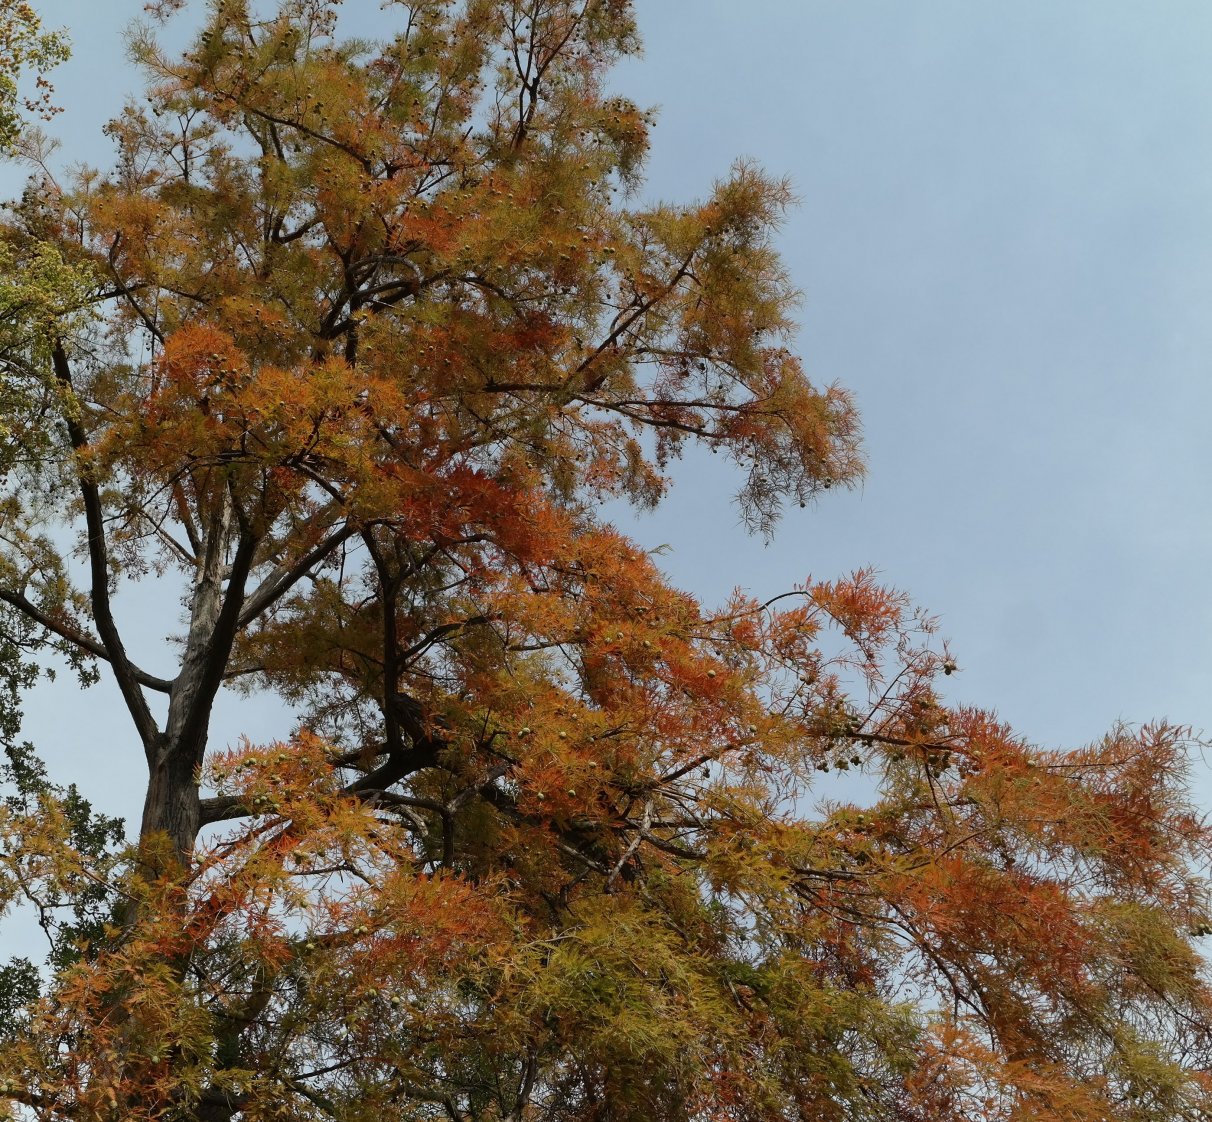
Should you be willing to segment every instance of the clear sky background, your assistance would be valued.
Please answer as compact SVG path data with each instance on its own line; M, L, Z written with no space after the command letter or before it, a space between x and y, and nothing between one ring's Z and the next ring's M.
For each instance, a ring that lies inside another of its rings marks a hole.
M939 617L964 673L948 680L953 699L994 708L1029 738L1046 746L1084 744L1115 724L1163 716L1212 731L1212 520L1208 512L1212 461L1212 15L1206 0L847 0L638 0L648 53L617 72L618 91L660 109L645 197L691 201L743 155L791 178L802 201L779 237L790 272L805 294L799 348L813 377L849 386L864 415L870 474L861 491L829 493L814 509L791 508L772 543L746 537L728 500L740 481L712 456L688 457L666 506L630 527L645 545L671 544L665 565L678 583L714 603L736 585L771 595L808 576L830 577L870 564ZM106 809L137 817L142 765L109 679L81 699L64 678L31 698L26 729L62 778L77 777ZM71 27L76 57L57 74L65 159L106 165L110 149L99 128L140 81L123 56L121 29L141 11L141 0L41 0L46 23ZM139 632L135 653L152 671L165 670L164 608L122 596L117 605ZM243 731L260 740L289 732L272 705L227 704L211 744L220 747ZM381 21L376 0L345 0L348 24ZM1199 767L1198 800L1212 811L1212 757ZM0 195L15 194L19 180L0 168Z

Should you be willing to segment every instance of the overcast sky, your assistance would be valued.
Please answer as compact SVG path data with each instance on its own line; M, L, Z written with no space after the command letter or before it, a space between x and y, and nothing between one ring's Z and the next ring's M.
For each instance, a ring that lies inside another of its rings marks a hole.
M1116 723L1164 716L1212 730L1212 523L1206 510L1212 469L1212 7L1203 0L1020 0L975 4L965 0L638 0L648 53L618 72L618 91L660 109L645 196L683 202L702 194L741 155L790 177L802 201L779 239L791 273L805 294L799 348L813 377L850 386L864 415L870 475L861 491L831 493L816 508L790 510L772 543L746 537L728 500L739 481L711 456L685 461L681 482L661 512L632 526L645 545L671 544L665 564L679 584L717 602L736 584L769 595L809 576L830 577L870 564L939 617L964 673L949 681L955 699L991 707L1041 745L1084 744ZM57 76L66 157L106 164L108 147L99 129L139 80L123 56L121 28L141 10L141 0L42 0L46 23L71 27L77 55ZM109 681L88 695L95 710L84 720L78 698L42 689L31 702L27 730L64 778L82 757L105 762L85 785L113 810L136 812L116 762L125 743L137 777L137 749L117 714ZM270 707L226 707L216 747L245 730L257 740L287 733ZM377 0L345 0L351 22L374 15ZM136 644L154 666L161 627ZM1199 801L1212 810L1212 771L1202 768Z

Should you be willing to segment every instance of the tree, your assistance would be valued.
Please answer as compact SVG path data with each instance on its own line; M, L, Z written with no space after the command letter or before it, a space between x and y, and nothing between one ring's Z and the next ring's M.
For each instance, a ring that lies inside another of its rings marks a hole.
M426 0L398 5L398 34L379 44L339 41L334 3L286 0L269 16L238 0L212 0L192 49L176 59L140 30L132 49L150 76L147 97L112 124L117 166L58 184L43 167L2 233L12 285L27 261L52 260L83 280L31 328L26 304L9 305L2 358L10 400L0 579L8 635L65 652L86 677L97 665L118 687L149 771L143 821L130 848L14 749L0 832L0 899L38 902L56 951L0 1053L0 1095L36 1119L950 1119L1198 1119L1212 1105L1212 992L1191 938L1211 930L1203 861L1210 837L1185 795L1186 733L1164 725L1122 730L1076 752L1038 752L986 713L943 706L935 682L956 668L925 617L867 573L709 610L665 581L653 559L597 515L603 498L655 505L686 442L706 444L739 464L745 519L769 533L783 504L859 477L858 420L843 390L812 385L788 345L794 292L771 245L788 187L743 163L699 205L640 208L631 202L646 147L646 114L605 87L608 65L638 47L627 0ZM136 665L124 641L117 601L126 581L181 579L185 619L170 669ZM300 715L280 744L208 745L212 707L220 688L270 691ZM806 803L818 774L852 768L881 778L873 805ZM79 535L81 585L62 546L65 527Z
M32 7L23 0L0 0L0 148L12 148L22 131L22 111L48 119L57 111L51 100L53 90L44 73L67 58L69 49L66 37L60 33L43 31L40 20ZM36 95L22 97L19 90L20 78L25 70L32 70L35 76Z
M33 657L41 645L36 626L28 618L10 617L0 632L0 741L6 758L0 764L0 780L9 790L2 800L5 813L29 822L49 810L74 853L104 869L123 834L122 822L96 814L74 785L64 788L52 783L30 745L19 741L21 693L37 679L38 667ZM67 264L53 243L28 243L20 260L6 241L0 244L0 354L22 356L27 366L48 359L54 337L75 325L91 291L91 273ZM0 0L0 150L38 152L40 139L23 118L26 114L49 120L57 112L46 73L69 55L64 34L44 31L35 10L18 0ZM98 912L104 915L109 891L102 882L77 886L68 900L48 884L38 899L43 927L52 938L51 967L62 967L74 954L77 940L100 932ZM7 360L0 370L0 473L6 480L17 455L48 450L35 431L21 422L31 416L26 381ZM39 995L39 969L27 958L17 957L0 966L0 1021L13 1033L28 1024L25 1007ZM33 71L37 96L21 97L19 84L26 71ZM0 875L0 910L19 883ZM72 918L51 924L50 917L65 908ZM32 831L20 840L24 848L34 841Z

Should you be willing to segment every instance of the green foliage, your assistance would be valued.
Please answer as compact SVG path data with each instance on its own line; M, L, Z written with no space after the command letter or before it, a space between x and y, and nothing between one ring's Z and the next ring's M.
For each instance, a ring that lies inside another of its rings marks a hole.
M77 961L88 946L102 943L115 918L115 898L110 883L124 856L125 834L122 820L96 813L74 784L63 787L51 781L31 745L9 742L5 743L0 775L0 915L15 905L36 918L49 943L46 969L58 973ZM0 1000L12 1000L11 1010L30 1002L39 993L41 972L24 957L16 957L0 969ZM24 1017L0 1017L0 1036L20 1030ZM55 867L58 847L71 854L71 869ZM14 710L5 710L5 722L14 732L19 723ZM46 830L48 824L61 825L61 829Z
M70 52L67 37L61 32L45 32L33 7L22 0L0 0L0 150L13 149L23 128L23 112L45 117L53 116L55 110L50 100L51 90L44 73L67 59ZM32 72L36 92L23 97L20 91L20 79L25 71Z

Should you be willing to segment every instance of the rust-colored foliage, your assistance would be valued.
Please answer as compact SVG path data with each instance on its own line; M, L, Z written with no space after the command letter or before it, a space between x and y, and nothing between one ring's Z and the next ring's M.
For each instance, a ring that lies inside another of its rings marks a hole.
M177 59L140 32L133 47L151 78L146 97L113 123L116 168L30 191L3 232L6 261L51 261L87 281L32 345L17 331L3 353L8 424L0 586L17 646L49 642L87 669L100 659L122 692L150 777L139 838L125 854L16 756L10 770L20 792L0 813L0 899L76 903L84 919L61 931L42 995L24 1005L0 1049L0 1093L19 1115L49 1120L762 1120L1133 1122L1206 1118L1212 1102L1209 983L1191 936L1209 933L1205 828L1185 802L1183 730L1146 726L1074 752L1036 751L986 713L944 706L935 681L956 668L925 618L866 571L760 602L740 593L714 611L669 585L650 557L598 516L605 498L657 503L684 441L710 445L739 464L742 512L759 532L771 529L783 504L859 477L856 416L843 390L811 384L788 347L793 291L770 244L788 188L744 163L695 206L631 207L646 145L646 114L605 89L609 64L638 46L627 0L420 0L392 5L399 33L382 44L342 44L331 2L287 0L270 16L239 0L213 0L193 47ZM115 615L114 589L133 579L182 580L186 619L171 669L136 666ZM221 687L269 692L297 710L299 726L276 744L208 745L211 705ZM869 805L821 802L819 784L839 769L879 779ZM74 586L54 522L75 527L88 565L82 589Z

